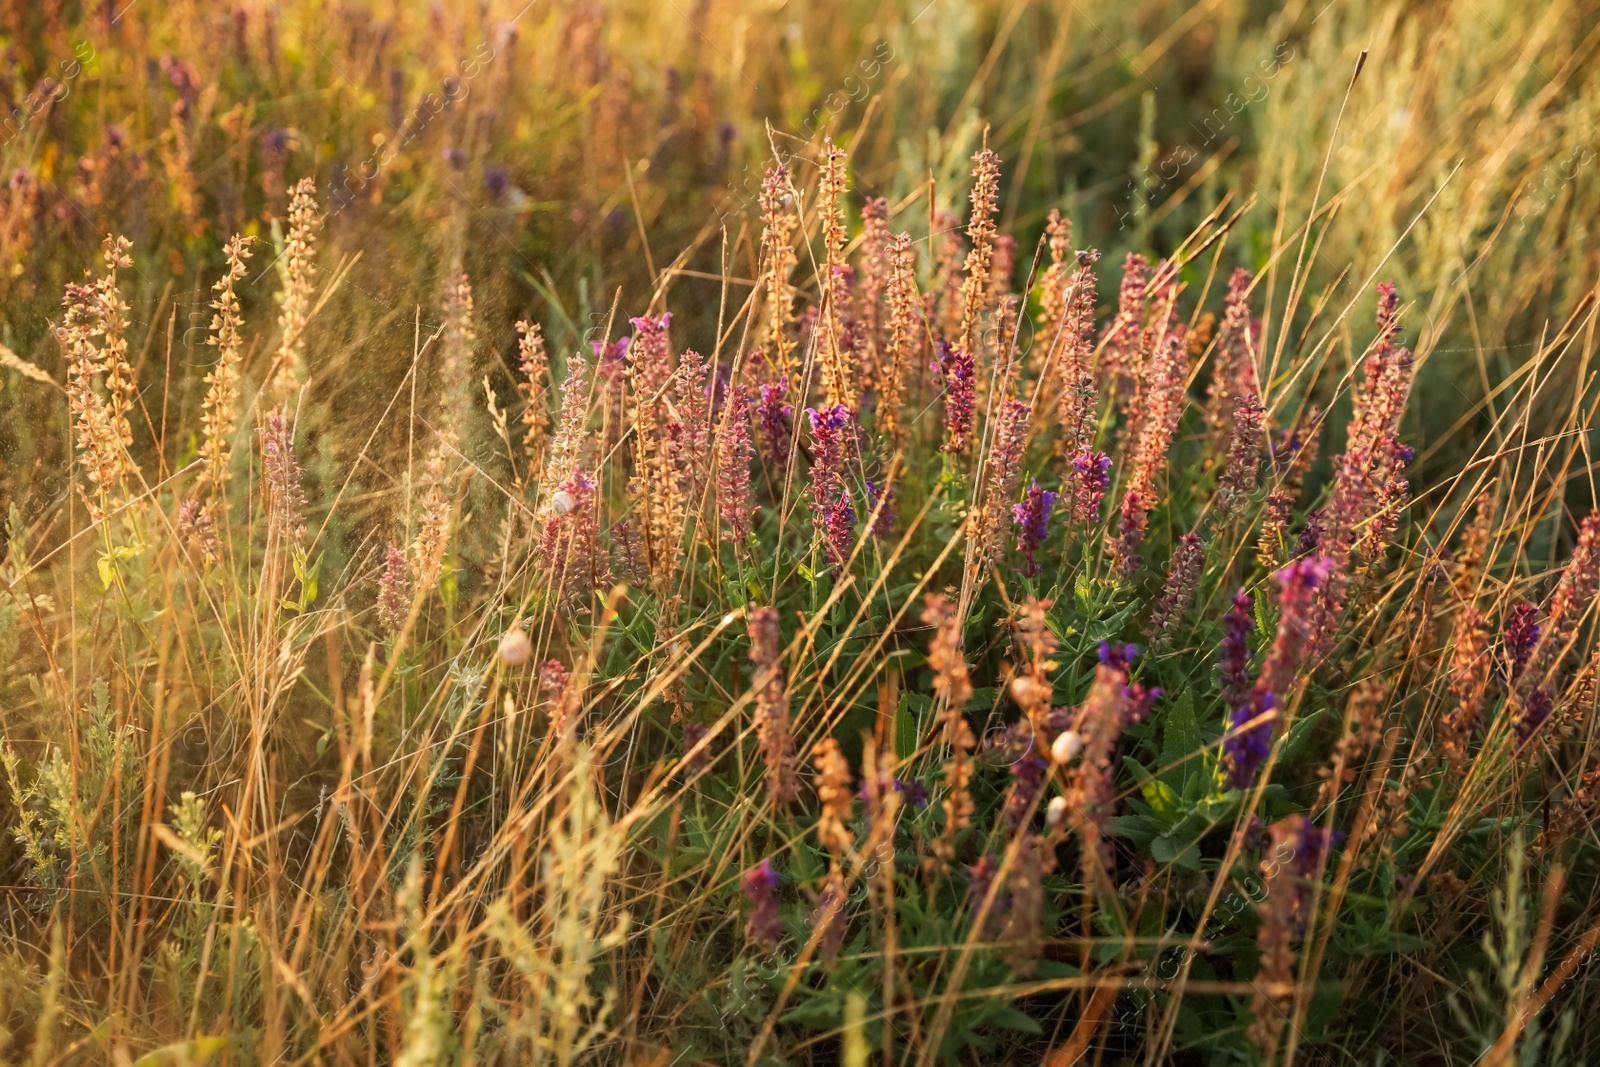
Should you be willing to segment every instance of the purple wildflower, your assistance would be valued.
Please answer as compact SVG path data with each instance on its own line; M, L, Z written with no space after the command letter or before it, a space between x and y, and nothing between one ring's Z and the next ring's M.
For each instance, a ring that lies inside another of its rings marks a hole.
M1159 687L1147 687L1140 683L1129 680L1133 661L1138 658L1139 650L1137 645L1129 643L1119 645L1101 641L1098 661L1116 675L1122 707L1121 727L1137 724L1145 718L1154 702L1162 695L1163 690Z
M1298 536L1296 547L1296 556L1306 556L1317 551L1325 533L1322 509L1315 509L1307 514L1304 526Z
M942 339L939 343L940 358L933 366L942 373L945 385L946 440L943 451L958 453L966 448L974 425L976 373L975 361L971 352L964 348L951 346Z
M790 446L793 406L783 400L787 390L787 377L783 376L775 383L762 383L759 390L760 400L755 409L755 421L770 464L780 471L786 469Z
M1537 606L1524 604L1516 607L1506 628L1504 638L1507 682L1514 682L1521 676L1527 665L1532 652L1539 639L1542 627L1534 621L1538 614Z
M1086 448L1071 460L1076 482L1073 497L1072 521L1081 525L1092 525L1099 521L1102 500L1110 485L1111 458L1104 452L1097 452Z
M1013 506L1014 523L1018 527L1017 548L1025 558L1024 572L1031 577L1037 577L1042 569L1036 557L1047 536L1049 519L1058 496L1056 492L1041 489L1036 480L1031 483L1022 502Z
M1221 646L1220 671L1225 700L1229 709L1236 709L1247 701L1251 682L1250 673L1251 650L1248 643L1248 636L1253 627L1252 598L1241 589L1224 620L1225 635Z
M1550 716L1553 705L1551 696L1543 687L1531 690L1522 706L1514 709L1512 719L1512 726L1518 740L1519 745L1526 744Z
M769 859L763 859L757 865L744 871L742 877L743 892L752 909L747 924L747 936L770 951L775 947L782 934L782 928L776 895L778 876Z
M892 486L886 486L882 491L874 481L869 480L864 483L870 512L877 512L869 530L869 535L875 537L887 535L893 530L897 517L895 511L895 494ZM880 499L884 502L878 511Z
M1275 573L1281 587L1279 629L1247 703L1235 708L1230 718L1230 733L1224 743L1229 785L1233 788L1247 788L1268 755L1275 730L1275 720L1266 720L1242 729L1248 723L1280 707L1281 695L1288 692L1299 668L1312 646L1312 617L1317 605L1318 593L1333 571L1335 561L1325 558L1296 560Z
M752 454L748 400L742 392L732 395L725 428L719 438L717 446L718 472L718 494L725 526L724 537L741 551L751 532L752 506L750 496L750 461Z
M1246 726L1252 720L1273 710L1277 706L1273 693L1255 690L1248 701L1233 710L1230 716L1229 733L1224 742L1224 761L1228 774L1228 787L1238 789L1247 788L1269 754L1273 735L1273 723L1269 721Z
M627 353L632 339L630 335L623 335L613 342L591 341L591 349L596 359L597 372L605 381L615 381L625 372Z
M1196 533L1189 533L1182 536L1174 550L1169 565L1165 591L1153 610L1146 632L1155 645L1169 644L1177 628L1186 620L1194 602L1197 584L1204 564L1205 546Z
M818 534L826 541L832 562L839 563L848 557L852 541L855 512L844 484L846 449L853 430L851 409L841 404L822 409L807 409L813 437L811 483L814 525Z
M1026 752L1010 766L1010 772L1013 778L1013 785L1006 804L1005 817L1007 829L1014 834L1024 826L1045 784L1045 775L1050 763L1039 751L1036 738L1030 737Z
M849 558L854 539L855 510L848 489L842 491L840 498L826 510L824 520L824 533L829 559L836 565L842 566Z

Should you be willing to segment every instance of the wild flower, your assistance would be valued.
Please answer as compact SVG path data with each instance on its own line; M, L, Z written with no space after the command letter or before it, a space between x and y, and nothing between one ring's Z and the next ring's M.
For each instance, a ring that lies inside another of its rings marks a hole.
M778 875L769 858L764 858L756 865L744 871L741 877L743 893L751 908L746 927L746 937L770 952L774 950L783 933L777 898Z
M787 694L781 658L779 619L776 610L770 607L758 607L750 613L748 627L751 649L749 655L754 668L752 682L755 693L755 718L762 757L766 766L767 800L769 804L789 805L799 798L799 789L795 745L790 726Z
M1263 718L1281 709L1298 670L1312 649L1313 617L1318 595L1334 568L1333 560L1324 558L1296 560L1274 574L1280 585L1280 611L1279 628L1251 692L1250 700L1233 711L1224 745L1224 763L1230 788L1246 788L1270 753L1276 718Z
M872 480L866 480L864 486L867 498L867 509L869 516L873 516L868 532L871 537L883 537L893 532L897 519L895 504L896 495L893 485L886 485L881 488Z
M817 771L816 786L820 807L816 831L819 842L832 856L836 864L854 844L856 838L850 827L854 817L854 796L853 778L849 765L835 739L828 737L817 744L813 751L813 761Z
M1252 319L1249 306L1249 291L1254 280L1252 273L1244 268L1236 268L1229 279L1223 323L1218 336L1207 403L1207 421L1216 436L1232 426L1237 436L1240 398L1256 398L1261 393L1253 361L1260 328L1259 321Z
M692 348L681 355L678 368L672 380L672 404L665 428L667 432L667 451L680 493L686 501L699 501L707 484L711 452L712 422L711 401L715 398L713 390L706 385L707 369L703 356Z
M278 412L269 416L262 430L262 465L267 498L269 521L273 529L293 540L303 539L306 531L304 512L306 505L302 472L293 450L292 431L283 413Z
M1519 680L1527 665L1541 634L1541 627L1535 620L1538 615L1538 608L1532 605L1522 604L1515 607L1505 629L1503 640L1505 663L1504 672L1507 683L1514 683Z
M1061 299L1063 305L1060 326L1049 334L1049 351L1056 361L1060 390L1059 412L1062 430L1061 448L1069 459L1091 451L1097 436L1100 399L1093 372L1094 332L1096 290L1093 265L1099 258L1098 251L1088 250L1077 254L1078 270L1073 274Z
M213 517L198 498L189 498L181 505L177 523L177 530L180 537L199 553L203 564L208 565L218 562L221 557L221 548Z
M845 484L848 450L853 442L854 424L852 410L842 405L835 405L830 408L808 409L806 413L812 433L812 461L810 480L814 527L827 549L831 563L839 565L848 557L853 540L854 511Z
M1326 529L1317 550L1334 562L1321 591L1314 626L1314 642L1319 650L1327 647L1343 619L1345 610L1344 593L1352 566L1369 569L1381 559L1406 496L1403 469L1410 452L1398 443L1399 425L1415 370L1410 351L1393 343L1399 329L1397 314L1398 298L1391 283L1383 283L1379 288L1378 333L1363 364L1363 377L1356 392L1352 417L1348 427L1346 451L1335 459L1335 478L1330 500L1322 514Z
M1234 598L1224 621L1224 636L1219 656L1219 671L1225 702L1230 711L1235 711L1248 700L1252 682L1250 672L1252 653L1248 640L1254 625L1252 598L1242 589Z
M424 592L431 591L441 574L445 556L448 550L453 507L443 473L444 446L442 442L434 449L428 466L431 472L422 508L422 519L411 550L417 574L417 588Z
M889 206L886 197L871 197L862 207L861 247L854 317L858 324L862 346L858 385L864 394L869 391L881 394L884 382L890 376L884 360L889 355L880 344L888 318L886 299L892 282L894 237L889 224Z
M779 375L779 380L786 385L794 370L792 354L797 342L790 335L793 301L788 279L798 258L791 242L797 216L790 208L790 176L786 167L779 165L766 170L760 193L761 216L763 225L761 251L768 312L767 325L772 352L770 358Z
M1291 551L1289 544L1295 499L1293 495L1280 489L1273 489L1266 497L1257 544L1256 560L1263 568L1274 569L1286 561Z
M823 538L828 559L833 566L843 567L849 559L855 538L856 512L848 489L842 489L839 498L825 509L823 516Z
M1110 842L1110 829L1116 795L1113 762L1117 742L1124 728L1141 716L1160 692L1130 685L1128 674L1129 650L1104 645L1087 697L1071 719L1072 728L1083 741L1079 761L1069 770L1065 792L1071 818L1082 840L1081 866L1086 884L1095 884L1111 871L1113 863Z
M545 661L539 668L539 690L546 697L551 733L562 738L569 737L571 728L577 725L578 716L582 709L582 696L581 687L573 678L568 668L557 659L552 658Z
M1147 284L1150 278L1150 265L1147 257L1131 252L1126 258L1119 293L1118 311L1103 333L1101 339L1102 349L1101 366L1108 388L1115 390L1121 377L1135 373L1141 361L1140 351L1142 330L1148 307Z
M446 282L442 304L443 326L439 339L440 355L437 385L440 405L441 431L457 440L469 424L475 405L473 401L478 338L473 291L467 274L457 271Z
M1066 313L1072 266L1069 261L1072 230L1072 223L1056 208L1051 208L1046 218L1045 237L1051 261L1039 277L1039 312L1037 318L1044 338L1053 338L1062 323Z
M1022 502L1013 505L1013 521L1017 529L1017 549L1024 557L1024 573L1031 577L1037 577L1042 570L1038 555L1047 537L1049 519L1058 496L1056 492L1041 489L1035 479L1027 491Z
M571 608L582 610L590 591L605 585L607 578L599 548L597 521L595 511L595 483L584 470L573 470L551 495L543 512L543 526L537 555L560 600Z
M1118 573L1125 578L1131 577L1139 572L1144 564L1141 548L1147 531L1147 524L1150 505L1137 489L1130 489L1123 500L1114 530L1108 533L1108 547Z
M1167 455L1184 409L1188 359L1186 339L1181 324L1171 324L1167 329L1164 343L1156 345L1155 356L1140 381L1139 418L1130 424L1130 434L1136 433L1136 444L1119 528L1111 546L1113 556L1124 576L1136 573L1142 566L1139 550L1145 533L1148 516L1158 500L1155 484L1158 472L1165 468Z
M1024 827L1041 796L1050 762L1040 750L1036 733L1030 732L1026 749L1023 755L1011 763L1009 772L1013 779L1005 806L1004 821L1007 831L1014 835Z
M1204 563L1205 546L1196 533L1183 534L1174 550L1168 569L1165 590L1155 607L1146 628L1146 633L1155 648L1169 646L1175 632L1187 619L1194 602L1196 590Z
M548 360L541 325L519 320L516 324L518 335L519 370L523 378L516 385L524 400L524 408L521 418L524 429L523 437L524 453L531 460L536 459L544 445L548 428L548 405L546 379L548 372Z
M1091 526L1099 522L1102 499L1110 484L1111 458L1103 452L1095 452L1085 449L1072 457L1072 489L1071 508L1072 522L1079 526Z
M316 188L314 179L307 177L302 179L289 191L290 201L281 272L284 281L279 316L279 342L270 376L272 394L281 399L294 392L305 378L305 333L311 311L311 297L314 289L317 216Z
M1449 693L1454 703L1442 720L1439 741L1441 754L1456 775L1466 768L1471 740L1481 721L1483 700L1490 684L1492 664L1488 640L1488 629L1476 608L1469 604L1455 623L1449 669Z
M753 507L750 496L750 464L753 454L750 432L750 416L748 399L742 392L735 390L730 393L723 429L718 438L718 503L724 526L724 539L733 543L741 556L746 552L745 543L750 536Z
M396 632L404 625L409 611L410 598L408 562L404 551L399 545L389 544L386 554L384 570L380 580L380 589L377 604L377 611L380 624L389 632Z
M850 336L853 332L845 320L845 311L850 305L849 292L851 276L842 258L848 237L841 201L849 188L844 153L829 139L824 144L819 195L822 235L826 255L824 269L826 282L820 316L823 328L819 351L820 380L825 403L830 406L858 406L856 355Z
M1576 547L1550 599L1545 629L1537 641L1528 672L1524 676L1524 689L1531 683L1543 683L1575 635L1576 628L1600 592L1600 511L1586 517L1581 524Z
M1018 835L1014 845L1015 852L1006 883L1008 898L997 939L1007 944L1006 961L1013 971L1024 977L1031 976L1043 951L1044 891L1043 883L1043 842L1036 833L1025 832Z
M1549 691L1537 686L1520 699L1514 698L1511 708L1511 725L1519 745L1525 745L1538 731L1550 717L1553 707L1553 701Z
M1262 960L1252 1007L1255 1021L1248 1033L1267 1063L1274 1060L1291 996L1289 990L1295 979L1292 940L1301 933L1313 891L1308 883L1319 875L1326 851L1337 842L1338 835L1316 827L1298 813L1271 826L1271 848L1261 863L1266 876L1266 893L1257 906L1259 921L1257 937Z
M566 373L561 389L560 413L556 433L546 451L543 479L543 485L558 484L576 468L587 465L589 400L590 388L589 375L590 365L581 352L575 351L568 355Z
M1233 422L1228 448L1227 464L1219 481L1215 501L1217 509L1226 517L1238 515L1256 488L1260 458L1264 409L1255 394L1251 393L1237 398L1233 410Z
M945 419L945 436L944 451L957 455L965 451L972 434L976 403L976 366L971 350L957 346L952 348L941 340L939 345L940 357L932 366L941 373L944 383Z
M783 400L788 388L787 377L781 377L776 383L762 383L759 387L759 401L753 411L759 437L768 463L780 477L787 469L792 431L793 405Z
M207 344L218 348L217 362L206 378L208 389L203 405L201 420L203 435L200 456L205 463L204 484L219 493L231 476L229 468L242 355L240 331L243 320L234 286L248 272L244 261L250 257L249 248L255 237L235 235L224 249L229 268L213 287L215 296L210 305L214 310Z
M68 283L63 300L64 324L57 333L68 363L67 392L70 412L76 434L79 457L94 494L83 493L92 518L99 518L104 512L99 503L121 486L125 471L125 451L112 409L96 387L101 368L100 353L93 340L100 322L98 302L91 288Z
M991 283L991 270L993 262L993 247L996 231L993 216L997 210L1000 172L999 155L985 147L973 156L974 166L972 173L974 181L970 194L971 211L967 232L971 245L965 261L966 276L961 293L962 317L957 339L957 348L970 353L973 349L975 331L980 314L986 310Z
M900 233L894 240L888 251L889 263L888 297L889 304L888 339L876 382L879 393L877 403L878 427L895 449L904 445L904 428L900 420L900 410L905 392L907 374L918 346L922 309L917 295L914 272L915 254L910 234Z
M977 543L979 560L995 566L1003 561L1005 548L1000 532L1017 493L1032 407L1027 402L1014 398L1008 398L1002 402L997 416L999 424L989 458L986 472L985 502L978 517Z
M971 755L976 743L962 709L973 693L962 649L961 628L954 606L942 594L930 594L925 599L921 620L935 630L928 651L928 664L935 674L934 685L942 728L942 741L949 748L950 757L943 769L947 793L944 801L945 825L933 848L940 863L947 866L955 859L957 837L969 824L975 808L969 789L972 771Z

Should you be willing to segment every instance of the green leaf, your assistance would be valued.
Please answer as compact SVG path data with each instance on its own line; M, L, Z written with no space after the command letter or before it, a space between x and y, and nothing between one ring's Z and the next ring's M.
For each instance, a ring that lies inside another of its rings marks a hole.
M1074 588L1074 594L1080 611L1087 615L1091 612L1093 605L1093 587L1086 572L1081 570L1076 577Z
M907 760L916 750L918 738L918 726L916 718L909 709L908 702L902 697L896 712L894 728L894 749L897 760Z
M1157 815L1173 821L1179 817L1178 796L1166 783L1156 779L1152 779L1142 784L1141 793Z
M989 1022L1003 1029L1039 1036L1043 1034L1043 1030L1038 1021L1020 1010L1008 1004L993 1006L987 1013Z
M1183 794L1189 779L1198 773L1201 761L1198 757L1202 744L1199 727L1194 708L1193 690L1186 689L1171 703L1164 720L1164 736L1160 764L1164 769L1160 777L1165 784Z

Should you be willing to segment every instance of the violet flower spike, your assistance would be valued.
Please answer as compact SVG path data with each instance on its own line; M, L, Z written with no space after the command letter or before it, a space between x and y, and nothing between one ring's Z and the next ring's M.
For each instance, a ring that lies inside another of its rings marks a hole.
M1049 519L1058 496L1056 492L1041 489L1036 480L1031 483L1022 502L1013 506L1013 519L1018 529L1017 548L1025 560L1024 573L1031 577L1038 577L1042 568L1036 556L1047 537Z

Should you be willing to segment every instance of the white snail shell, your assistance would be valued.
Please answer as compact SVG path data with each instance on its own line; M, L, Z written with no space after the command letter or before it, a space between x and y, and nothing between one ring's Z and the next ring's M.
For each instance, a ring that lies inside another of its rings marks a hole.
M518 666L528 661L532 657L533 649L529 636L519 627L515 627L505 633L499 644L499 655L508 666Z
M551 496L551 504L558 516L565 516L571 513L576 506L577 502L573 494L565 490L558 490Z
M1065 819L1068 807L1068 803L1065 797L1058 795L1049 800L1046 810L1046 816L1047 824L1053 828L1061 825Z
M1054 740L1051 747L1051 754L1056 763L1068 763L1082 751L1083 746L1082 737L1075 731L1070 730L1060 733Z

